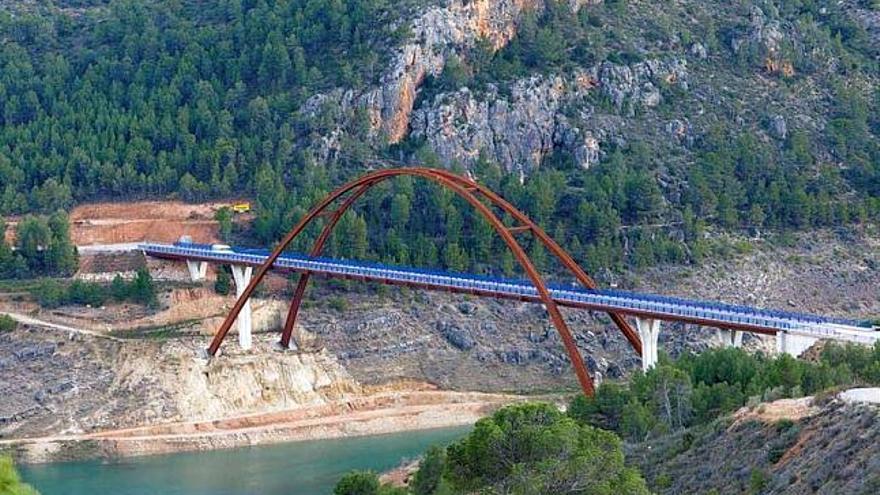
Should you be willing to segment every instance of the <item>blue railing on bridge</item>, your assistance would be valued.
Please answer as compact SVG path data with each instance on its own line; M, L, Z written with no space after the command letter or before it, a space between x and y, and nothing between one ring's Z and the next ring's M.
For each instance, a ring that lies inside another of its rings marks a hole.
M785 330L799 329L806 325L839 325L849 327L866 327L863 323L849 320L721 303L695 300L609 289L592 290L572 285L553 284L548 287L554 299L624 310L631 310ZM456 273L422 268L396 267L373 262L344 260L285 253L276 262L276 266L303 271L325 272L329 274L358 276L424 284L441 288L456 288L538 298L537 291L530 281L500 278L484 275ZM143 250L171 254L184 257L188 256L251 264L261 264L271 252L264 249L238 248L198 243L175 243L175 245L145 244Z

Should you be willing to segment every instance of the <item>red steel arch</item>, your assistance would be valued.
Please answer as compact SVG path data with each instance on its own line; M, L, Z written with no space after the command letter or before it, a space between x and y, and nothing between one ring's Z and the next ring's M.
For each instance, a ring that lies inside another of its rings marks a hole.
M316 218L329 215L329 219L312 247L311 254L315 256L320 255L326 242L339 220L352 204L367 191L380 182L398 176L410 176L428 179L454 192L469 203L487 220L511 251L535 287L552 321L560 336L584 393L589 396L593 394L593 384L573 337L555 302L551 297L545 283L522 247L514 237L515 232L530 231L585 287L593 289L598 286L562 248L538 226L512 205L490 190L465 177L459 176L445 170L413 167L378 170L365 175L344 185L332 192L312 209L282 240L256 272L215 335L208 349L208 355L214 356L246 302L277 259L292 241ZM301 276L293 297L282 334L281 346L288 346L301 302L310 276L310 272L305 272ZM613 320L639 355L642 351L641 341L636 333L620 314L609 313ZM481 201L481 197L510 215L519 225L507 227L488 205ZM336 200L348 195L336 210L327 210Z

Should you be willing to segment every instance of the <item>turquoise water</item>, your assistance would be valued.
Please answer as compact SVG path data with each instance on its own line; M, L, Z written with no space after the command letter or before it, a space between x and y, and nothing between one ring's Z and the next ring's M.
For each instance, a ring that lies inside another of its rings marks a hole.
M312 441L199 453L186 453L125 459L112 462L93 461L21 466L21 475L44 495L156 495L296 495L329 494L340 476L351 469L387 470L399 465L402 460L416 458L431 445L448 443L465 435L470 428L451 428L419 431L358 438Z

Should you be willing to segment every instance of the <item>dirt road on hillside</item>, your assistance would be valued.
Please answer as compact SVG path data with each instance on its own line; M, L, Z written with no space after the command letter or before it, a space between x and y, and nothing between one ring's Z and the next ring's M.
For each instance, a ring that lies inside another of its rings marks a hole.
M30 325L53 330L82 335L86 335L116 341L122 341L122 339L90 330L72 327L34 318L23 314L0 311L0 314L8 316L21 324Z

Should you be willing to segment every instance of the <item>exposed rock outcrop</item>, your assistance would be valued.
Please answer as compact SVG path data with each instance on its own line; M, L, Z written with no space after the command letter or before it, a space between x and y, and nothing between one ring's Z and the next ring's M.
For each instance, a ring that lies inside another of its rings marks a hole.
M440 95L413 112L411 125L413 136L426 140L434 151L445 161L472 165L483 152L508 171L525 174L536 167L555 149L562 149L571 154L580 166L586 168L598 162L601 156L600 143L606 136L604 130L583 129L571 121L590 121L593 108L584 101L592 91L600 91L620 111L633 114L637 108L657 106L662 99L661 90L662 85L676 85L684 91L688 88L687 67L684 59L660 60L654 59L630 65L603 64L565 76L534 76L512 83L508 96L503 96L496 86L490 85L485 93L477 94L466 88ZM581 109L577 115L569 116L565 111L573 106Z
M240 352L235 345L228 346L222 359L207 361L197 358L197 352L204 344L203 339L190 337L165 341L133 340L124 342L48 331L39 328L25 326L0 338L0 371L11 379L0 383L0 390L6 399L0 406L0 437L60 433L78 433L170 421L206 420L223 416L319 405L361 394L361 387L331 354L324 352L282 353L270 351L277 338L272 334L257 334L254 352Z
M341 129L347 119L357 111L365 112L373 138L396 144L407 136L418 90L427 77L441 74L450 55L463 53L479 39L487 39L495 51L502 48L515 36L518 22L526 11L539 11L544 8L544 0L452 0L444 5L430 7L411 23L412 38L393 53L392 62L376 86L363 92L340 89L315 95L306 102L300 112L311 117L319 115L329 106L334 106L339 114L334 119L338 124L338 128L325 133L314 143L313 151L318 159L326 159L339 149ZM569 5L574 13L586 4L597 3L602 0L569 0Z
M515 34L517 21L524 11L543 8L543 0L454 0L443 6L430 7L411 23L412 39L399 48L392 57L391 65L381 78L379 85L363 93L338 89L326 94L315 95L303 106L305 114L314 114L327 102L335 102L346 112L358 108L366 110L372 130L392 143L399 142L408 132L409 120L416 98L417 89L429 75L440 75L449 55L471 46L480 38L487 39L496 50L506 45ZM578 8L582 2L575 1L572 8Z
M414 137L425 139L431 147L444 161L472 164L483 151L509 171L524 173L537 166L553 147L566 139L572 146L584 149L583 160L587 163L596 150L595 139L590 140L591 147L578 138L579 131L571 127L559 112L566 99L572 97L562 77L544 78L536 76L516 83L511 89L510 97L501 96L493 85L485 95L476 95L466 87L456 92L438 95L434 101L413 113L412 130Z

